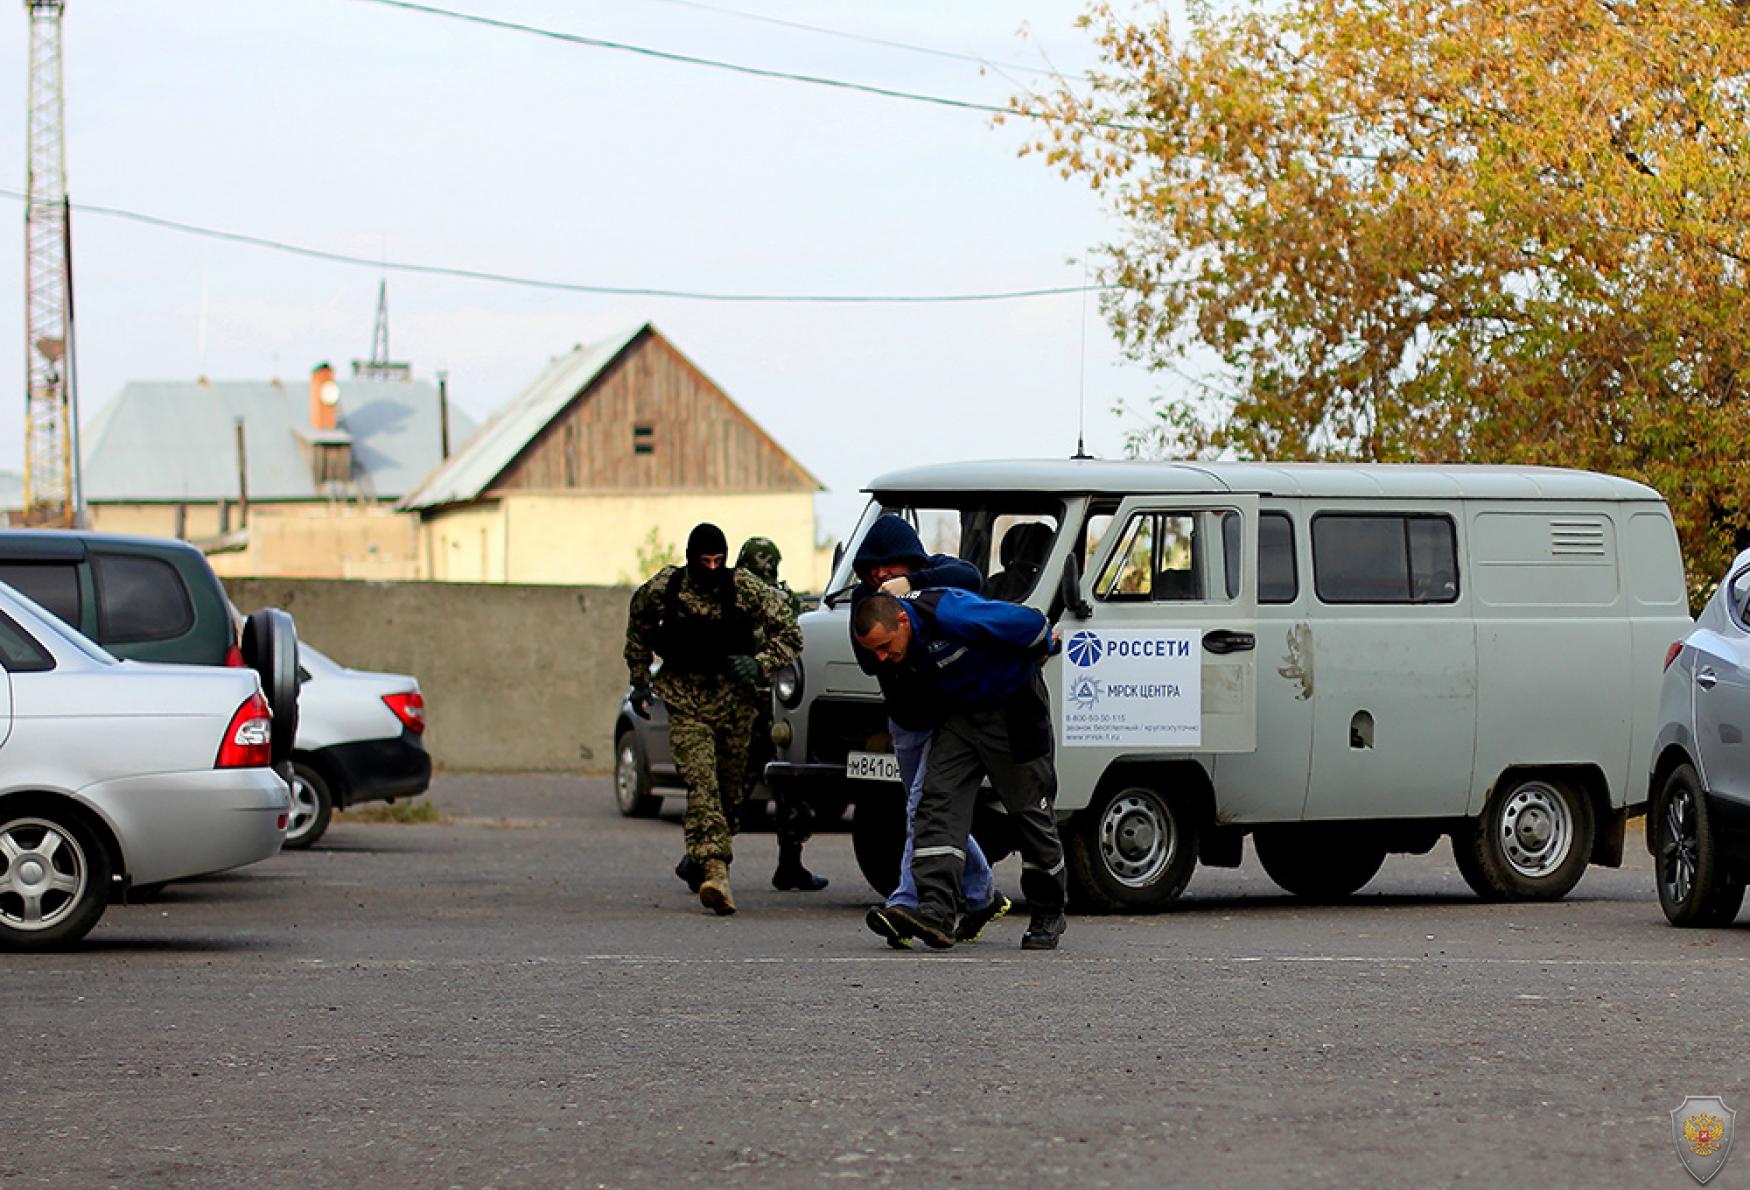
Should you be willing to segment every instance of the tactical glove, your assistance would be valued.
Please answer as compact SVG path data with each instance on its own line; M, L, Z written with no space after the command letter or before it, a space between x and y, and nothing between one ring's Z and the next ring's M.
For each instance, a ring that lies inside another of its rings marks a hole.
M652 689L648 686L634 686L627 697L632 710L639 717L647 720L651 718L650 710L654 697Z
M732 674L737 681L750 685L757 684L764 673L755 658L744 655L733 655L727 660Z

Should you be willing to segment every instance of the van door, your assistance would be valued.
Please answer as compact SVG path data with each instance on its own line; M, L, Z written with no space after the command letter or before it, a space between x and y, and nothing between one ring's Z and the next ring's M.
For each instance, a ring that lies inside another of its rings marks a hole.
M1435 508L1383 508L1376 501L1341 507L1326 506L1312 516L1310 526L1314 594L1312 762L1305 817L1310 820L1453 816L1465 814L1472 784L1477 712L1477 664L1473 596L1460 579L1460 527L1456 517Z
M1081 584L1087 617L1063 622L1064 651L1047 670L1057 711L1065 763L1087 772L1123 755L1241 752L1255 748L1258 510L1256 495L1229 494L1130 497L1101 525L1090 525L1092 563ZM1239 517L1242 543L1236 568L1224 546L1224 527Z

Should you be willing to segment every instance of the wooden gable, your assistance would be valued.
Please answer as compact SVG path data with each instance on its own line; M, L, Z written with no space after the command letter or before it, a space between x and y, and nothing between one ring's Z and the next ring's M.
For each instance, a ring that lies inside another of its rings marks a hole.
M815 491L820 485L721 390L657 332L647 327L528 443L490 487L498 491L648 490L765 491Z

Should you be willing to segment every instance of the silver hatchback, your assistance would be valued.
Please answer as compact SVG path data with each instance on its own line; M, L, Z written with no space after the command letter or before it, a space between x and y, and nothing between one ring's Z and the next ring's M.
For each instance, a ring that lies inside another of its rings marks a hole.
M1689 633L1668 651L1661 700L1661 721L1650 788L1647 843L1654 856L1661 906L1672 925L1702 927L1729 925L1738 917L1750 875L1750 551L1739 555Z

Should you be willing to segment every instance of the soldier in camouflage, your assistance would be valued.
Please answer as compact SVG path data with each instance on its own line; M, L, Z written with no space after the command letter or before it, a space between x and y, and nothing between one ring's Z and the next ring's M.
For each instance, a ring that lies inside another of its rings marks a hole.
M687 857L677 872L692 885L695 873L700 902L721 916L735 912L727 871L732 855L729 823L736 815L743 795L754 710L754 690L800 653L801 635L794 616L780 594L753 575L728 568L726 537L717 526L702 522L689 536L684 567L666 567L634 593L630 606L625 654L632 688L630 699L634 712L647 718L652 698L659 695L669 710L672 751L689 793L684 820ZM657 655L664 662L652 686L651 664Z
M828 886L828 878L811 873L802 863L802 847L811 836L814 823L813 808L797 783L782 783L775 791L775 831L779 846L779 861L771 882L780 891L818 891ZM792 620L801 613L802 601L778 576L782 555L775 543L764 537L751 537L742 546L737 557L736 570L752 573L782 595L789 605ZM765 764L772 756L770 733L773 715L770 681L758 690L758 703L751 741L747 789L751 789L763 776Z

